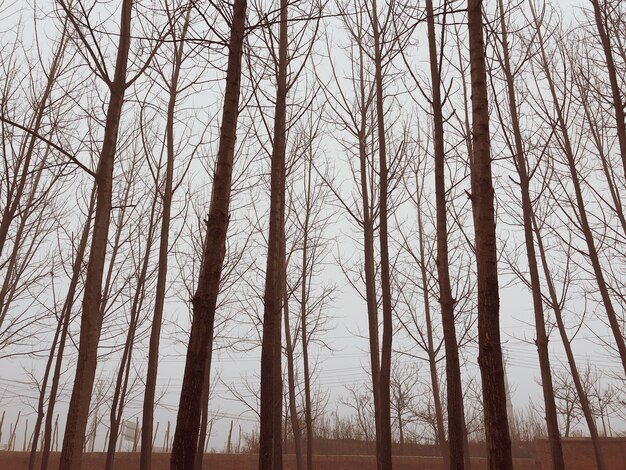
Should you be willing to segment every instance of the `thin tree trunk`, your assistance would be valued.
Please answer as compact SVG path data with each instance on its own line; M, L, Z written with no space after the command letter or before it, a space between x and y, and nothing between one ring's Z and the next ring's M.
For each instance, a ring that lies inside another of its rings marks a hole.
M84 225L77 252L73 265L73 272L65 302L58 320L57 327L50 351L41 387L29 461L28 470L34 470L39 437L44 417L46 418L42 442L42 450L45 455L49 452L50 441L51 423L58 385L61 363L71 315L71 307L74 301L76 286L78 282L89 233L89 229L95 200L94 199L95 191L92 192L87 219ZM44 411L47 386L55 355L57 359L53 375L53 382L48 405L48 410Z
M289 411L292 430L293 434L296 459L296 466L297 470L303 470L304 466L302 458L302 441L300 425L296 400L296 391L294 357L293 346L290 327L287 284L285 282L285 289L283 305L285 337L285 344L287 360L288 392ZM286 261L285 259L285 272L286 270Z
M38 440L45 414L45 410L44 410L47 386L55 355L59 338L62 332L65 321L63 313L58 319L57 325L52 343L51 344L48 359L46 365L45 370L40 389L37 409L37 413L30 450L28 470L34 470L37 453Z
M360 125L358 132L360 187L363 218L363 252L364 260L363 265L365 281L370 357L370 363L374 409L376 444L376 452L378 456L380 430L380 411L379 388L380 369L378 315L378 302L376 288L376 276L374 238L374 209L371 205L369 194L372 188L368 187L367 148L367 125L369 104L366 96L365 83L364 51L360 46L359 51L359 77Z
M565 351L569 367L583 413L589 430L594 451L595 458L598 470L605 470L606 467L602 453L598 432L590 406L587 393L582 383L570 341L565 326L563 319L563 314L550 271L541 233L533 212L531 216L538 249L548 289L550 302L555 315L558 329ZM569 433L569 415L568 419L566 435Z
M205 243L202 263L196 292L193 298L193 316L182 387L171 459L171 470L188 470L193 467L197 448L201 409L201 390L206 373L205 360L213 333L217 299L226 247L225 246L228 225L232 175L240 95L241 61L245 28L247 0L234 0L229 49L223 112L216 166L207 224L206 240L212 241Z
M445 156L444 123L442 110L440 56L437 51L434 11L432 0L426 0L430 68L432 92L432 100L434 139L436 218L437 248L437 267L440 303L446 355L446 372L449 444L445 450L449 451L449 469L464 469L464 439L465 429L463 399L460 368L454 309L449 269L447 217L445 178ZM448 7L444 0L444 9Z
M537 353L538 352L545 411L545 417L551 453L553 469L558 470L564 470L565 467L561 443L550 362L541 288L541 284L535 251L532 226L532 204L530 194L530 180L527 169L526 156L523 145L515 89L515 81L510 62L507 25L506 25L504 4L503 0L499 0L502 53L503 57L502 67L506 81L508 102L514 139L514 157L520 181L520 185L525 243L529 269L535 324Z
M154 413L159 354L159 345L165 299L168 266L169 234L171 219L171 209L173 194L173 180L175 153L174 142L174 126L175 110L178 93L178 84L183 58L183 50L192 8L189 4L177 47L175 51L173 68L169 88L169 99L167 112L166 133L166 153L167 157L164 188L162 194L162 205L163 209L161 223L159 246L157 279L154 309L150 332L148 359L143 405L140 463L140 470L151 470L151 463L153 439Z
M80 341L73 390L69 406L59 470L80 470L90 403L97 364L97 353L102 321L100 315L102 280L105 261L111 209L113 171L119 126L126 87L126 73L131 37L131 21L133 0L122 0L120 30L114 77L109 86L110 97L107 112L102 148L96 174L97 192L94 225L85 284L80 333Z
M618 80L617 71L614 60L610 37L607 32L603 18L599 0L591 0L594 12L595 21L605 57L611 90L616 127L621 158L624 171L624 175L626 178L626 129L624 105L623 95Z
M444 463L444 467L449 469L451 465L448 445L446 438L438 375L437 368L433 335L432 320L430 305L430 294L428 286L428 278L426 266L422 214L421 202L422 186L418 182L416 190L417 194L416 198L418 233L419 249L420 253L419 264L421 275L424 305L424 314L426 325L429 369L432 389L433 401L435 410L436 432L437 438ZM416 181L419 176L416 174Z
M589 259L591 263L612 333L614 337L625 376L626 374L626 344L621 329L619 320L610 295L609 289L606 283L597 248L588 219L583 195L577 170L573 147L570 140L568 126L560 104L550 69L544 45L543 35L532 2L530 6L537 29L537 37L539 42L541 63L555 107L556 119L556 124L562 135L562 149L565 155L577 204L575 208L587 247Z
M380 414L380 445L377 457L378 470L390 470L392 466L391 420L390 397L390 383L393 327L392 317L391 280L388 243L388 177L386 139L386 132L384 118L384 111L382 49L381 43L376 0L372 0L372 24L374 44L374 55L376 100L379 164L379 230L381 285L383 327L379 386Z
M285 206L285 174L286 126L288 19L288 0L280 0L280 16L277 87L275 107L273 145L271 161L271 184L268 249L265 286L261 364L259 458L259 470L282 470L282 444L281 433L282 415L281 316L283 305L285 276L283 258Z
M209 343L209 348L207 349L206 366L206 373L203 384L201 396L202 404L202 411L200 427L200 431L198 439L198 443L194 465L194 470L201 470L203 461L205 445L207 438L208 415L210 394L211 369L213 349L213 337L211 337Z
M471 168L473 157L473 148L469 112L469 97L462 50L457 39L457 50L462 90L463 102L463 127L465 134L464 138L468 157L469 168ZM463 435L464 451L464 465L466 470L471 469L471 463L469 443L467 428L467 423L464 423Z
M494 204L494 191L492 182L488 103L486 77L485 50L483 34L482 0L468 0L468 11L467 15L471 71L472 107L473 159L471 170L471 194L474 224L477 274L477 302L479 341L479 363L482 381L485 430L488 455L488 465L491 470L512 470L512 456L506 405L506 394L500 336L499 315L499 294L497 260L496 226Z
M77 287L79 282L86 250L88 242L92 218L95 209L96 193L96 185L93 186L90 203L80 240L74 260L72 271L72 277L68 289L62 312L63 320L63 327L59 344L48 402L48 406L45 423L42 454L40 470L48 470L49 456L53 442L56 436L58 447L58 414L53 428L52 419L57 398L65 346L68 335L72 309L75 301Z
M306 470L313 470L313 441L314 437L311 398L311 382L308 351L309 339L307 318L308 308L308 284L309 280L308 273L308 266L309 262L308 255L310 212L312 182L311 184L312 161L309 161L305 185L306 197L306 209L305 220L303 226L302 254L301 297L300 301L301 309L301 327L302 343L305 401L306 451Z
M141 268L138 276L130 312L130 320L125 344L117 376L113 399L110 411L110 421L108 446L105 463L105 470L112 470L115 456L115 449L126 398L136 332L145 296L145 289L154 235L156 227L156 207L158 198L156 192L152 202L148 232Z

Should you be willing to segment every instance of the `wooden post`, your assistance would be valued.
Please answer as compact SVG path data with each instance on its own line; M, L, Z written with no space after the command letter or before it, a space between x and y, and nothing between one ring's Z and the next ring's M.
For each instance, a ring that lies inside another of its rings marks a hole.
M165 452L169 452L169 445L170 425L170 421L168 420L166 431L164 437L164 442L163 447L165 451Z
M53 439L55 450L56 451L58 452L58 424L59 414L57 414L54 426Z
M5 416L6 411L3 411L2 416L2 418L0 420L0 444L2 441L2 432L3 424Z
M27 441L28 424L28 420L27 418L24 431L24 435L22 451L24 452L26 451Z
M154 447L154 446L158 432L159 428L159 422L157 422L156 425L153 438L152 439L152 447Z
M135 452L137 451L138 440L139 434L139 420L137 416L135 423L135 429L133 442L133 446L132 451Z

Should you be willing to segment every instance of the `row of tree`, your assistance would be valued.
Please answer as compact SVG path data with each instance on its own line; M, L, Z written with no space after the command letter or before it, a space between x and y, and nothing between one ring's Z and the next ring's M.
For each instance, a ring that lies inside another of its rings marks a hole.
M550 5L533 2L428 0L418 5L392 0L259 2L125 1L114 7L80 0L56 0L53 4L7 15L14 34L1 45L2 178L0 184L0 348L4 361L42 358L29 469L48 467L55 408L62 395L64 366L70 364L71 390L59 468L79 470L93 408L108 407L107 469L112 469L125 411L131 399L141 400L141 470L150 469L164 324L173 330L186 351L171 457L171 469L200 469L211 420L209 410L214 352L220 347L241 352L260 347L259 405L259 469L281 469L286 413L299 469L311 469L320 396L315 353L328 345L327 312L338 292L333 270L361 297L369 344L368 368L378 469L392 469L392 444L399 399L393 384L399 356L427 364L437 442L448 469L470 467L464 373L476 352L480 370L484 436L491 469L513 468L500 321L500 295L504 282L530 291L532 318L520 318L531 326L538 357L545 423L555 469L564 469L560 422L549 338L562 346L568 372L593 443L598 469L605 469L594 410L573 344L579 330L596 335L614 364L614 380L623 383L626 373L623 261L626 226L622 196L626 179L626 41L625 6L618 0L594 0L570 28ZM104 368L114 370L106 406L98 400L97 373ZM177 311L166 325L167 306Z

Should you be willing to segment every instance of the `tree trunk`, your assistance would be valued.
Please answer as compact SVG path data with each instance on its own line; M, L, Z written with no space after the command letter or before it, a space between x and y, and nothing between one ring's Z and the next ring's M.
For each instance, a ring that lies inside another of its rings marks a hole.
M392 320L391 278L389 260L388 237L388 175L386 145L386 132L384 120L384 106L381 43L376 0L372 0L372 24L374 43L374 56L376 95L376 106L378 141L379 157L379 232L380 254L381 287L383 326L379 387L380 415L380 442L377 463L379 470L390 470L392 466L392 449L390 395L390 383L393 327Z
M281 315L283 307L285 276L283 258L285 207L285 165L286 143L286 108L287 88L288 4L287 0L280 0L280 14L277 89L275 108L273 144L271 160L271 186L267 265L266 270L261 361L260 422L259 449L259 470L282 470L282 465L282 382L281 359Z
M541 284L535 251L532 226L532 204L530 194L530 180L527 169L526 156L523 145L519 120L514 76L510 62L507 25L506 25L504 4L503 0L499 0L502 53L503 57L502 66L506 81L508 102L514 139L514 157L520 181L521 201L526 252L528 261L535 322L536 344L539 360L545 411L545 417L551 453L553 468L557 470L564 470L565 468L561 443L550 362L541 288Z
M188 470L193 467L197 448L201 409L201 391L206 372L206 361L207 351L211 346L209 342L213 335L216 305L226 247L225 246L228 224L233 162L239 109L241 66L241 61L245 28L247 0L234 0L223 111L219 145L210 206L207 222L207 233L205 246L196 292L192 300L193 308L192 322L171 458L171 470Z
M570 341L566 331L561 307L552 278L545 251L541 234L533 212L531 215L539 253L547 285L551 305L555 315L558 329L566 354L569 367L579 400L590 434L597 466L599 470L605 470L606 468L603 457L597 429L586 392L582 383ZM569 419L567 425L567 433L569 433Z
M97 354L102 322L100 314L102 281L105 261L111 209L113 169L121 114L126 86L126 73L131 37L131 21L133 0L123 0L121 11L120 33L113 81L109 85L110 94L102 147L96 175L97 192L94 225L85 284L80 333L80 343L73 389L69 407L60 461L59 470L80 470L90 403L97 364Z
M53 426L52 422L60 380L63 359L65 346L68 335L72 309L75 301L77 287L79 282L88 241L89 237L92 216L95 208L95 202L96 188L95 184L91 195L89 208L75 256L72 269L72 275L63 307L62 312L63 323L55 365L51 387L48 400L48 406L44 428L43 444L40 470L47 470L48 466L50 452L53 441Z
M363 216L363 251L364 260L363 265L365 281L370 357L370 365L374 406L374 413L376 440L376 454L378 454L381 433L380 428L380 416L379 383L380 369L378 315L378 302L376 288L376 274L374 240L374 215L375 211L371 204L370 197L370 188L368 184L368 174L367 123L369 107L367 102L365 86L366 80L364 62L364 50L359 46L359 81L360 123L358 131L359 163L361 201Z
M162 194L162 209L159 247L157 279L154 310L150 332L148 359L143 405L140 462L140 470L151 470L151 464L154 420L154 407L158 366L160 337L165 299L168 264L169 238L173 192L173 180L175 153L174 142L174 126L175 110L178 91L178 84L183 58L183 50L190 19L191 5L187 5L187 12L179 39L179 43L175 51L172 75L169 85L169 97L166 126L166 153L167 157L164 188ZM158 186L158 180L154 184Z
M284 304L283 309L284 314L285 344L287 360L288 390L288 396L290 420L293 433L296 462L296 466L297 470L304 470L304 466L302 458L302 441L300 425L296 400L296 384L293 345L291 336L289 316L288 297L287 285L285 284ZM286 270L286 259L285 261L285 272Z
M199 437L198 438L198 445L196 451L196 455L194 463L194 470L201 470L202 468L205 446L207 439L207 430L209 423L208 415L211 390L210 391L211 381L211 370L213 347L212 347L214 339L212 335L209 341L209 348L207 349L206 366L206 373L203 384L201 393L202 409Z
M547 80L552 99L555 104L556 124L562 135L562 149L565 155L575 195L576 203L574 208L577 213L578 218L588 251L588 256L592 267L605 309L609 324L614 337L625 376L626 374L626 344L621 329L619 320L610 295L609 288L606 283L597 248L588 219L584 199L576 166L573 146L570 139L568 127L562 108L559 104L557 93L549 66L549 62L545 50L542 31L533 7L530 3L531 10L537 26L537 36L539 43L542 67Z
M308 266L309 262L308 255L310 212L312 182L311 184L312 161L310 161L307 171L308 177L305 184L306 198L306 209L305 220L303 226L302 254L301 297L300 301L301 309L301 326L304 380L305 396L305 408L304 412L305 416L306 436L306 470L313 470L313 426L311 396L311 381L309 364L308 347L309 340L307 319L309 291L308 288Z
M431 310L430 307L430 294L428 286L424 241L421 200L422 187L417 180L416 190L417 194L416 200L417 210L418 236L420 255L419 262L424 302L424 315L426 324L427 344L428 352L427 350L429 368L435 412L436 433L445 468L449 469L451 465L448 445L445 432L443 412L442 408L436 356L433 334ZM419 176L416 174L416 181Z
M611 90L616 127L621 158L624 171L624 175L626 178L626 127L624 107L624 100L618 80L617 71L614 60L610 37L606 29L601 10L599 0L591 0L594 12L594 17L597 29L605 57ZM605 12L607 19L609 14Z
M105 463L105 470L113 470L116 445L127 393L134 343L140 315L145 297L145 287L156 224L156 212L157 196L155 192L151 207L150 219L145 249L141 262L134 294L130 310L130 318L126 340L117 376L113 399L110 410L110 418L109 437Z
M426 0L430 70L431 75L434 140L434 155L437 249L437 266L439 293L446 357L447 408L449 441L446 449L449 453L449 469L462 470L464 466L464 439L465 429L463 399L460 368L454 309L449 269L447 217L445 178L445 154L444 123L442 107L441 86L440 56L437 51L434 11L432 0ZM444 9L448 7L445 0Z
M483 35L482 0L468 0L468 23L471 72L472 106L473 160L471 167L471 195L474 224L478 298L477 304L479 339L479 363L482 381L485 430L488 455L488 465L491 470L512 470L511 444L507 416L505 382L500 337L499 314L499 295L497 259L496 227L494 205L494 192L492 184L488 103L486 77L485 50Z

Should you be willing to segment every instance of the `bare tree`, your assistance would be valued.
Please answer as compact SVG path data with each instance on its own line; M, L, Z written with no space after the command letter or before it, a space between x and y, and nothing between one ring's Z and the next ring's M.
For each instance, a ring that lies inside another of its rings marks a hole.
M110 94L106 117L106 125L96 174L97 191L93 233L90 246L87 274L85 282L81 325L80 344L73 389L66 425L60 462L60 470L79 470L81 466L83 447L90 403L97 362L97 351L101 327L100 313L102 281L106 252L111 209L113 170L121 115L125 92L129 85L127 71L131 37L132 0L124 0L121 8L120 31L115 68L112 80L108 74L105 64L101 63L97 56L91 56L108 86ZM72 23L85 48L93 54L93 46L87 39L78 19L68 5L60 1L61 6Z
M281 0L279 26L275 108L271 163L270 205L267 260L265 283L261 366L259 456L259 470L282 470L282 424L281 315L283 307L285 278L284 248L285 218L285 186L286 170L285 165L287 138L286 120L288 47L288 0Z
M493 470L512 470L511 444L507 417L505 384L500 336L499 311L499 295L497 261L497 250L493 184L492 179L488 105L485 56L485 46L483 38L483 17L482 0L467 0L467 20L469 36L469 49L471 69L472 126L471 197L474 221L476 263L477 269L479 352L478 360L482 379L485 426L489 468Z
M616 310L613 302L600 259L598 248L591 227L588 216L580 178L577 168L576 155L570 136L567 119L557 92L552 70L548 58L543 35L542 17L538 16L531 2L531 12L537 31L539 64L546 80L553 103L556 116L552 124L560 135L561 150L565 159L574 192L575 200L572 204L587 248L589 261L592 266L595 278L610 327L625 374L626 374L626 345Z
M184 56L184 46L190 22L192 5L189 1L185 7L187 11L179 33L176 26L176 15L168 11L172 23L171 30L171 38L177 42L174 51L171 75L168 85L169 97L167 109L166 132L166 156L165 173L162 190L155 189L161 196L162 210L159 243L157 282L155 290L155 302L150 334L147 371L143 405L141 443L140 470L150 470L151 464L153 434L154 406L158 366L159 348L165 298L168 267L168 259L170 240L169 236L171 220L172 201L174 191L175 139L174 132L175 110L180 86L179 82ZM155 185L159 185L160 181L155 181Z
M465 435L464 415L459 357L452 292L449 267L447 214L446 204L445 144L441 89L441 66L443 54L443 40L440 52L437 51L434 10L432 0L426 0L426 6L432 98L435 184L437 239L437 268L439 288L439 300L441 311L446 356L446 375L449 443L449 469L463 469L465 465L464 453ZM445 16L448 5L444 0L443 7L443 23L445 26Z
M541 382L544 400L545 417L550 445L553 468L560 470L565 468L558 424L549 355L545 318L544 314L541 283L535 249L532 225L532 202L530 192L530 180L528 166L518 111L517 95L515 85L516 78L510 55L507 19L503 0L499 0L499 8L501 40L501 54L499 54L500 65L505 77L507 97L511 128L514 138L512 143L508 140L508 147L512 154L519 178L524 234L524 239L527 256L535 322L536 344L540 364Z
M217 298L225 253L225 244L228 225L232 174L239 109L241 70L241 62L245 32L247 0L236 0L233 5L223 110L219 144L208 217L206 223L206 239L210 239L212 243L205 243L203 257L198 278L197 290L193 298L193 315L175 433L171 459L171 469L178 470L192 468L197 452L201 407L201 392L206 374L206 359L213 334Z
M624 173L624 177L626 177L626 122L624 106L624 98L622 90L619 83L617 68L615 63L611 39L608 26L611 12L615 8L612 4L612 0L603 0L602 4L597 0L591 0L595 22L605 58L606 64L606 69L609 79L614 116L620 152Z

